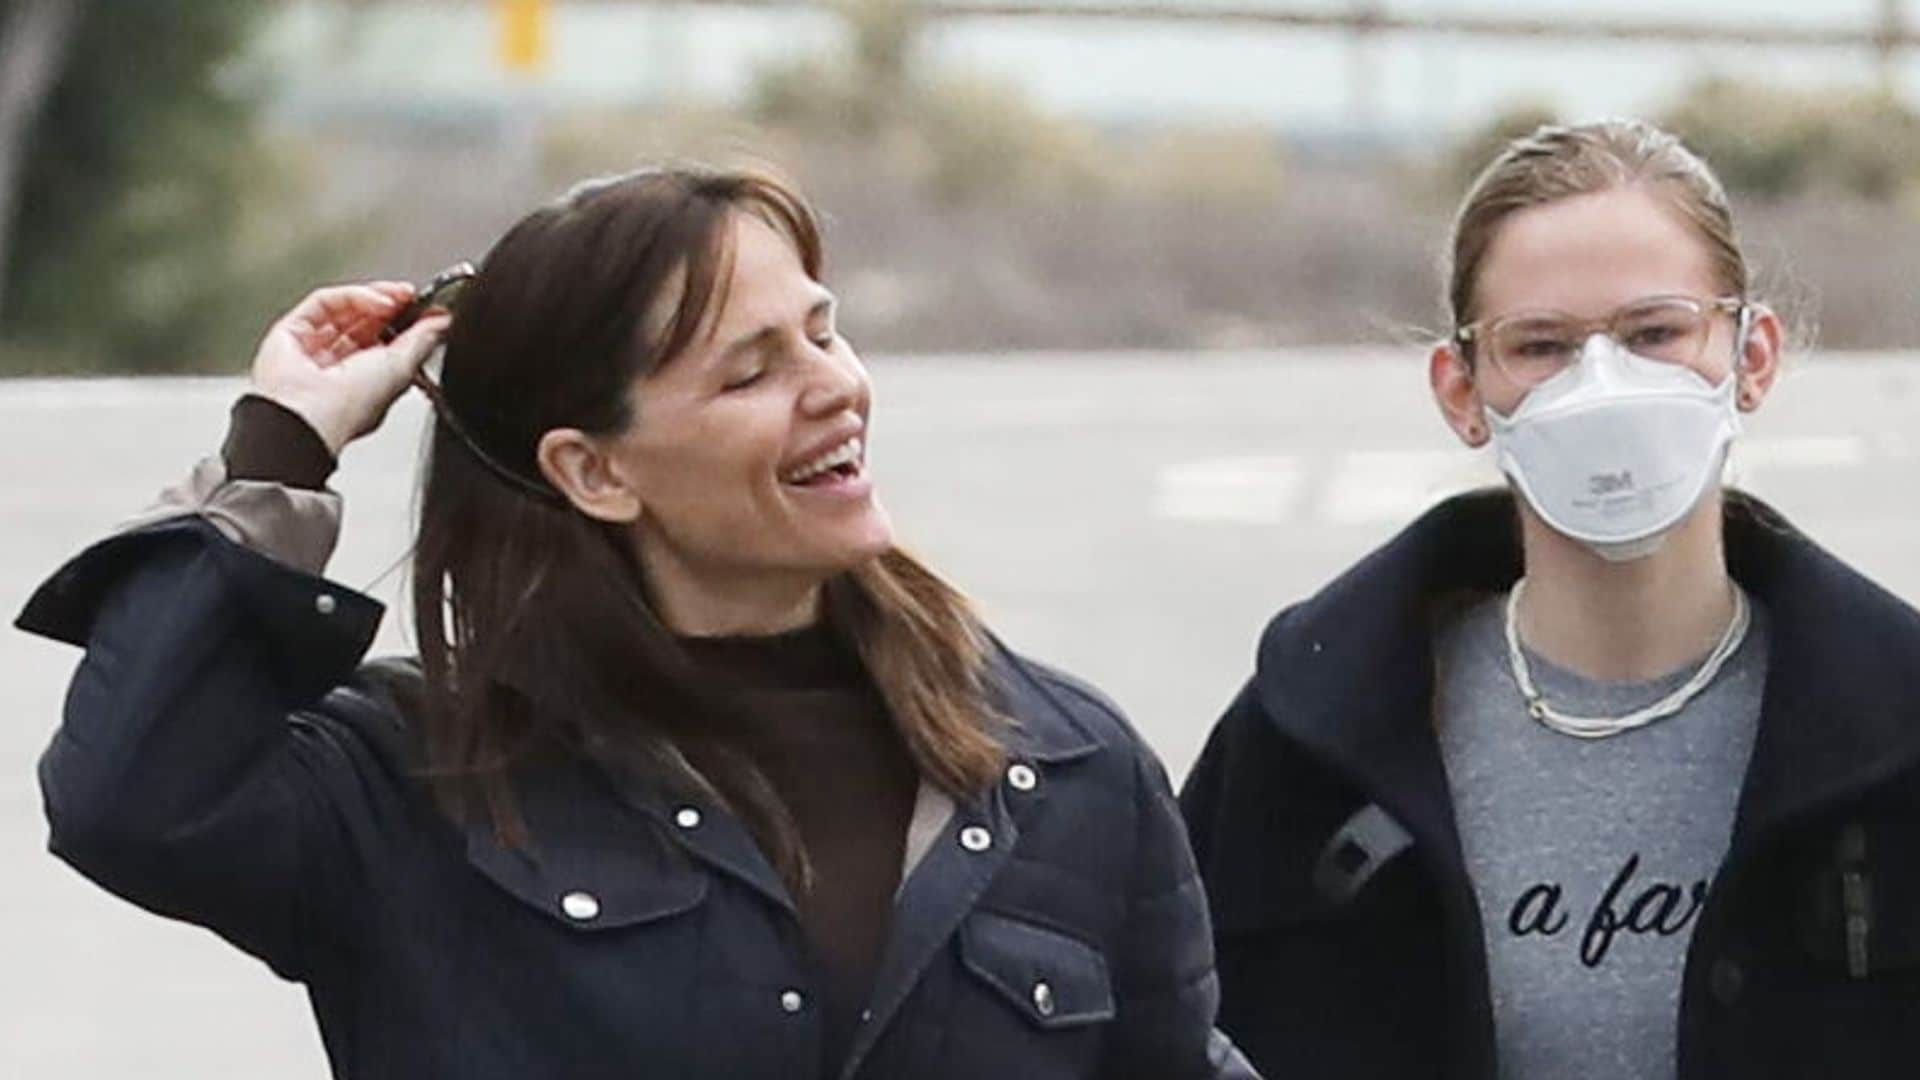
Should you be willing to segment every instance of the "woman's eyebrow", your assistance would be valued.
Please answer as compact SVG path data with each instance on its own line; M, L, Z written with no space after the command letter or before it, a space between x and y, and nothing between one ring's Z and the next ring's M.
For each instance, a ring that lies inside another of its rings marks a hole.
M726 347L721 354L722 361L730 361L744 354L765 346L777 336L779 328L773 325L768 325L742 336Z
M741 336L722 350L721 357L724 362L765 345L779 334L781 327L776 324L770 324ZM821 316L833 314L837 306L837 298L829 293L824 295L809 308L806 318L810 321Z

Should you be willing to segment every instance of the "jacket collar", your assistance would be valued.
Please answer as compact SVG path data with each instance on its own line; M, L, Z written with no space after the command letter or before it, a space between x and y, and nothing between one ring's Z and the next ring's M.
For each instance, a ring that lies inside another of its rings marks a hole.
M1770 610L1771 651L1760 724L1737 820L1736 844L1762 828L1883 782L1920 760L1920 613L1806 538L1763 503L1744 497L1729 514L1728 547L1730 573Z
M653 785L618 783L594 765L574 759L556 759L528 768L516 786L529 840L520 848L502 844L485 821L470 822L466 834L468 859L509 892L559 918L564 897L583 892L595 900L598 911L582 927L629 925L689 909L705 897L707 876L694 863L734 878L790 912L794 901L749 831L731 814L700 801L673 799ZM1024 661L996 640L990 644L987 673L990 698L1005 726L1000 731L1011 761L1058 765L1090 754L1100 745L1073 712ZM962 818L994 825L1009 847L1018 834L995 785L965 801L942 832L956 832ZM959 919L978 892L922 886L920 902L938 922ZM962 858L969 883L999 859ZM915 899L903 891L903 907Z
M1022 760L1047 764L1064 763L1093 753L1100 745L1062 695L1042 678L1034 663L1019 656L995 637L989 643L987 677L989 696L1005 724L1000 733L1010 760Z
M1263 704L1282 730L1324 757L1423 838L1457 850L1451 805L1431 723L1433 628L1449 599L1465 592L1505 589L1522 571L1513 498L1507 491L1490 490L1457 497L1439 505L1315 596L1274 620L1261 640L1256 684ZM1862 788L1920 761L1920 614L1813 543L1757 498L1727 492L1725 541L1730 572L1770 613L1771 649L1759 731L1741 801L1735 838Z
M950 819L903 882L897 894L892 928L869 994L870 1008L841 1065L840 1080L853 1077L927 969L1014 853L1025 825L1044 810L1049 784L1010 800L1006 784L996 782L958 802ZM1059 767L1095 752L1101 744L1033 666L995 638L989 642L987 679L991 701L1005 724L1001 732L1009 761ZM985 838L984 846L963 843L970 830Z

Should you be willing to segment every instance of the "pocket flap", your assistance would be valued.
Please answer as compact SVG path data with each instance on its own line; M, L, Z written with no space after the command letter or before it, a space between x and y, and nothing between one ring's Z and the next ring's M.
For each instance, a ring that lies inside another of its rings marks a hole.
M959 942L964 966L1003 997L1034 1025L1048 1030L1108 1021L1116 1014L1107 962L1099 949L1067 934L1017 919L986 912L974 912L963 925Z
M539 857L500 846L490 838L469 836L468 861L501 889L560 923L580 931L611 930L661 919L696 908L707 894L707 875L692 867L664 867L649 860L620 860L592 859Z
M587 783L560 783L561 776L551 773L520 800L529 835L525 848L503 846L485 821L472 821L466 827L466 852L469 863L501 889L567 927L582 931L599 931L631 926L676 915L699 906L708 892L709 876L648 820L595 793Z

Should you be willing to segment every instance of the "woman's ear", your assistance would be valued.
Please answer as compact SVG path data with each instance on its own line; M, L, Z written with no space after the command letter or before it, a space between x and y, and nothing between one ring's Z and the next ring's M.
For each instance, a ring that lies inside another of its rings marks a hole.
M1434 399L1447 423L1466 446L1477 448L1484 445L1490 437L1484 413L1484 408L1473 364L1453 341L1441 341L1433 347L1429 360L1429 380Z
M577 429L559 428L547 431L541 438L536 449L536 459L543 476L583 514L608 523L629 524L641 517L642 504L638 493L628 481L604 442Z
M1772 309L1763 304L1748 305L1744 337L1736 343L1736 402L1741 411L1750 412L1757 410L1766 397L1779 374L1786 333L1784 322Z

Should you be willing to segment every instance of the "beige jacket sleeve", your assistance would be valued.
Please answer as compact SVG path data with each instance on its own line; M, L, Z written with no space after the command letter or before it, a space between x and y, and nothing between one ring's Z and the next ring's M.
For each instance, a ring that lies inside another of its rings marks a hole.
M228 479L223 459L216 455L201 459L186 479L162 491L156 502L116 527L115 533L129 532L181 516L196 515L206 519L229 539L267 555L290 566L317 575L322 572L338 541L343 504L339 495L331 490L311 490L265 481Z

